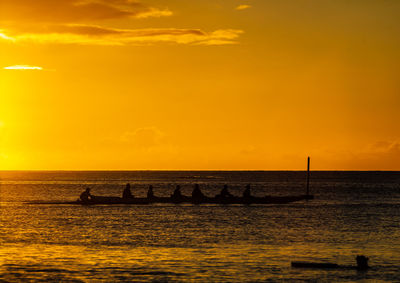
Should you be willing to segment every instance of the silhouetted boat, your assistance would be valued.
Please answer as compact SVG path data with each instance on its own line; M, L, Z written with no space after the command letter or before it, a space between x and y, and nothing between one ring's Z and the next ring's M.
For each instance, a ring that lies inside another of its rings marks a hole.
M164 203L173 203L210 204L285 204L305 200L309 200L314 199L314 196L309 194L309 181L310 159L308 156L306 195L288 196L274 196L256 197L252 196L240 197L233 196L225 197L218 196L214 197L210 197L204 196L196 198L182 195L167 197L160 197L154 196L143 198L126 198L106 196L91 196L91 199L83 201L81 200L65 202L31 202L29 203L42 204L76 204L85 205L108 204L141 204Z
M125 199L118 197L97 196L93 196L91 200L84 202L80 200L73 202L68 202L68 204L81 204L85 205L104 204L140 204L163 203L173 203L210 204L284 204L304 200L308 200L313 199L313 195L301 195L297 196L277 196L255 197L249 197L245 198L241 197L221 198L215 197L211 198L209 197L205 197L201 199L194 199L188 196L181 196L180 198L168 197L137 198Z
M249 197L245 198L241 197L221 198L215 197L205 197L202 199L194 199L188 196L182 196L181 198L165 197L139 198L124 199L120 197L98 196L93 196L93 198L87 201L82 201L80 200L63 202L53 201L44 202L40 201L36 202L30 202L28 203L41 204L70 204L91 205L106 204L110 205L115 204L138 204L167 203L178 204L182 203L197 204L285 204L305 200L309 200L315 198L311 195L300 195L298 196L276 196L254 197Z

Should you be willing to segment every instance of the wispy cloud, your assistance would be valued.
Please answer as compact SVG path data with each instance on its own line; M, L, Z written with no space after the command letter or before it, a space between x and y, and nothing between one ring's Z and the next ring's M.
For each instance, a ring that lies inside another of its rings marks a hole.
M1 5L4 12L2 15L2 21L17 21L23 23L72 23L132 17L133 18L141 18L152 17L169 16L173 13L166 8L155 7L145 4L140 1L124 0L39 0L32 1L30 0L2 0Z
M136 147L141 148L148 148L156 146L161 144L165 135L158 129L154 127L144 127L146 128L141 128L137 129L134 131L128 131L122 134L121 138L120 136L120 141L124 143L128 143L131 144Z
M5 36L16 42L29 42L75 44L92 45L135 45L161 43L191 44L198 45L217 45L234 44L239 36L243 31L231 29L219 30L211 32L206 32L199 29L179 29L175 28L163 29L121 29L109 28L93 25L80 25L72 24L70 25L52 25L45 29L37 29L34 27L27 28L26 32L7 35Z
M400 141L396 140L392 140L390 141L379 141L374 143L369 146L370 151L375 153L384 154L396 155L400 155Z
M240 5L235 8L235 9L239 11L248 9L252 7L251 5L243 4Z
M8 70L43 70L43 68L38 66L22 65L14 65L12 66L8 66L3 68L3 69Z
M15 40L11 37L10 37L5 34L4 34L2 30L0 30L0 39L9 41L13 41Z
M152 17L166 17L174 14L166 7L162 7L146 4L139 0L34 0L1 0L2 14L0 21L0 39L12 43L28 43L32 42L39 43L66 44L99 45L143 45L161 43L167 43L201 45L217 45L236 44L239 36L243 31L230 29L223 29L207 32L200 29L174 28L156 28L128 29L124 23L124 28L117 28L115 20L113 27L108 26L111 20L128 19L140 19Z

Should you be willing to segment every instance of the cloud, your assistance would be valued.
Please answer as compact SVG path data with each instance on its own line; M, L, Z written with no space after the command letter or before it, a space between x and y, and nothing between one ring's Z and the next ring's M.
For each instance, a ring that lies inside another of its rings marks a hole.
M388 140L386 141L379 141L369 145L354 154L355 160L362 164L370 169L372 168L382 170L396 170L400 169L398 165L400 161L400 140Z
M349 170L399 170L400 158L400 139L396 139L392 140L386 140L378 141L368 144L359 144L357 148L352 147L350 148L322 148L311 152L311 156L315 156L320 164L325 163L328 167L324 169L337 169L339 168Z
M22 65L15 65L11 66L5 67L2 69L9 70L43 70L43 68L38 66Z
M8 36L4 34L2 30L0 30L0 39L8 41L14 41L14 40L13 38Z
M252 7L251 5L243 4L238 6L235 8L235 9L239 11L245 10L250 8Z
M159 145L163 142L164 135L161 131L154 127L147 127L143 128L139 128L132 132L132 131L125 132L120 138L120 142L127 143L131 144L135 147L145 149L151 148Z
M382 154L386 155L399 156L400 158L400 141L394 140L396 141L379 141L374 143L369 146L369 149L372 153L380 155Z
M219 30L211 32L205 32L199 29L179 29L175 28L159 29L154 28L148 29L122 29L110 28L94 25L88 25L74 24L62 25L58 24L46 26L46 28L34 26L26 27L24 32L16 32L8 34L3 33L6 37L15 42L28 42L51 43L94 45L135 45L160 43L192 44L195 45L217 45L236 44L236 40L243 31L231 29Z
M153 17L165 17L173 14L168 8L152 6L141 2L140 0L36 0L1 0L2 15L0 19L0 39L12 43L41 43L95 45L145 45L159 43L167 43L201 45L219 45L236 44L239 36L242 32L241 30L223 29L207 32L198 29L166 28L123 29L115 27L116 20L113 27L107 26L111 20L126 19L139 19Z
M131 17L136 18L159 17L172 15L172 12L165 8L158 8L147 5L138 1L126 0L35 0L1 0L1 6L4 13L2 13L2 22L41 23L72 23L94 21L109 19L127 18Z

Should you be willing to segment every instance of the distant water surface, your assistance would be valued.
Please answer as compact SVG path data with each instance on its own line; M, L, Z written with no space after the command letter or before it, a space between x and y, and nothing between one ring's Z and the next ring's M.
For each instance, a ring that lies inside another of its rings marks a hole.
M66 171L40 172L2 171L0 177L0 281L40 281L45 280L70 282L103 281L275 281L384 281L391 282L400 281L400 172L311 172L311 191L315 196L314 200L282 205L181 205L167 204L137 205L102 205L94 206L25 204L29 201L61 201L76 200L85 187L91 187L93 195L107 195L120 196L126 183L131 182L133 194L138 197L145 197L148 186L153 184L155 195L169 196L177 184L181 185L183 194L190 195L194 184L198 183L206 195L215 196L226 183L232 193L240 196L246 184L251 183L253 195L296 195L305 193L305 172L281 171L239 172L217 171L140 171L70 172ZM355 264L354 257L358 254L369 256L372 269L365 272L345 269L331 270L294 269L290 267L290 261L334 262L347 265Z

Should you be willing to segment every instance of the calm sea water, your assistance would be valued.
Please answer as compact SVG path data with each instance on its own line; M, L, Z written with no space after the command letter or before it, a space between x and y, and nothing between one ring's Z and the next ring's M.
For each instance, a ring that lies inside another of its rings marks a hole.
M231 193L240 195L246 184L251 183L253 195L290 195L303 194L305 189L305 172L176 172L135 171L131 172L0 172L0 281L62 281L66 282L155 281L253 281L377 281L400 282L400 172L311 172L311 190L316 200L280 205L176 205L172 204L91 206L26 204L27 201L75 200L86 187L91 187L94 195L120 195L126 183L132 183L134 196L145 196L148 185L153 184L155 195L168 196L179 183L184 194L190 195L194 183L198 183L205 194L211 196L216 195L224 184L229 184ZM290 261L334 262L346 265L355 265L354 257L360 253L369 257L372 268L365 272L348 269L329 270L295 269L290 267Z

